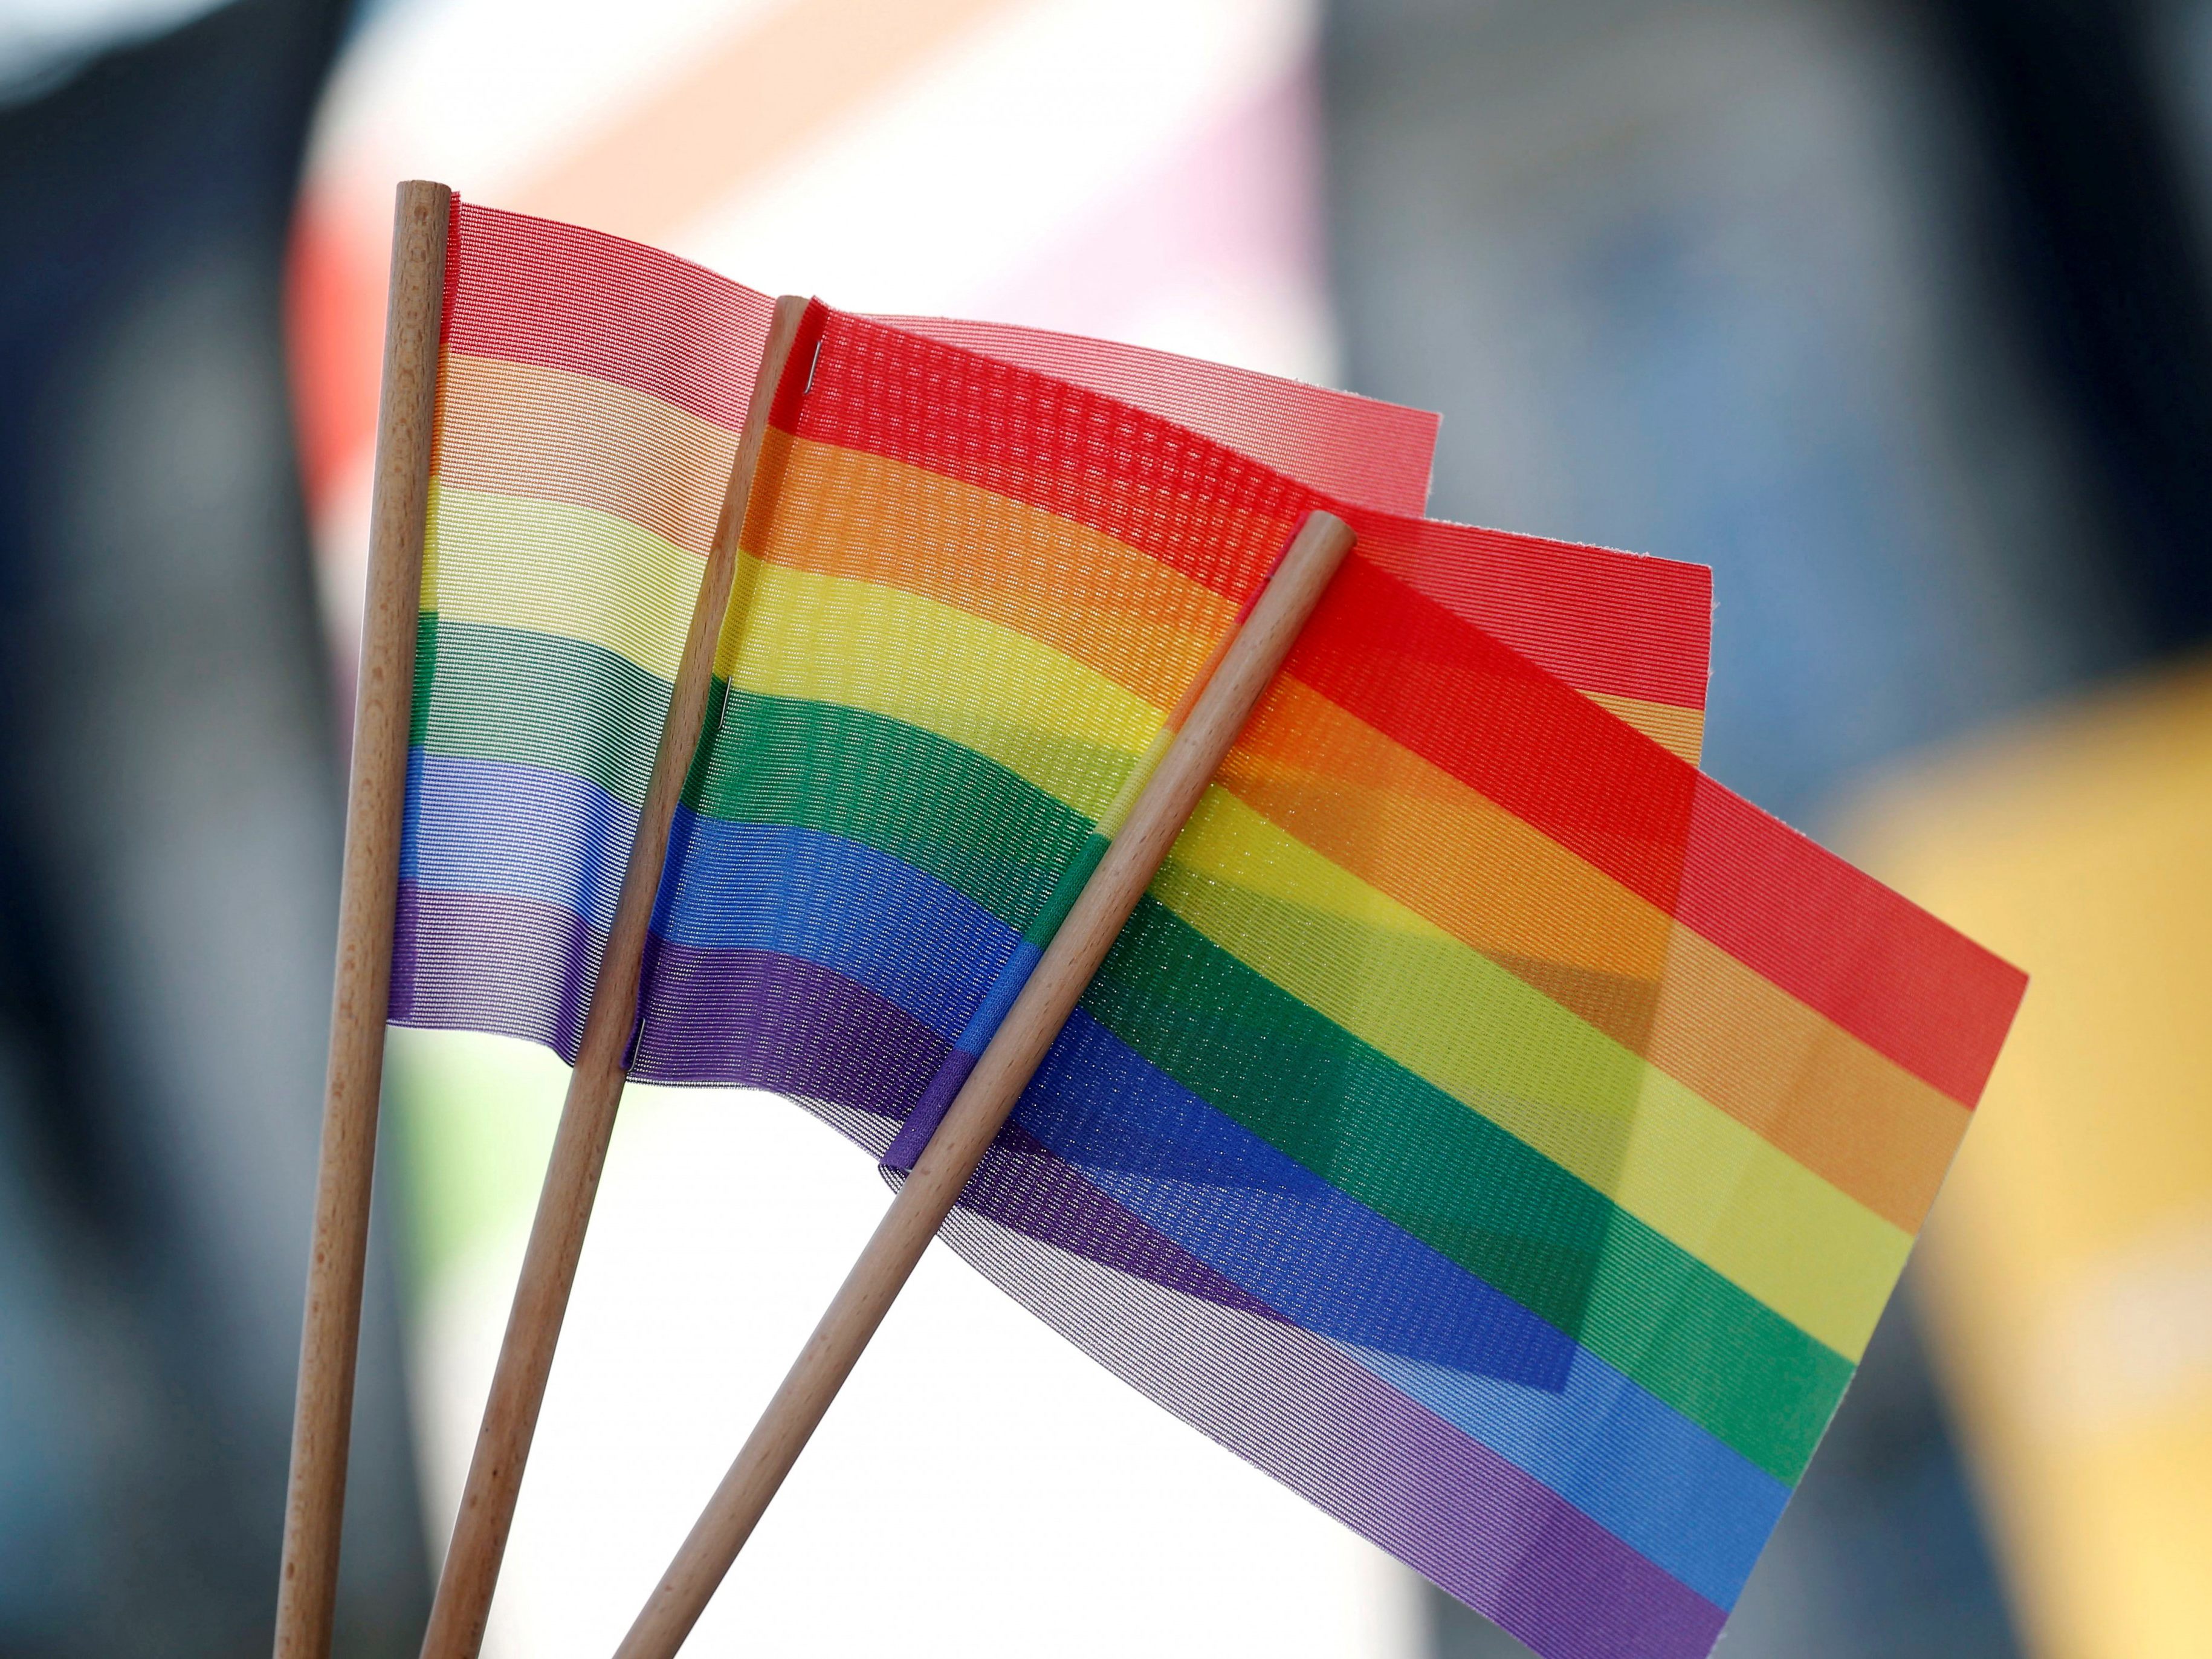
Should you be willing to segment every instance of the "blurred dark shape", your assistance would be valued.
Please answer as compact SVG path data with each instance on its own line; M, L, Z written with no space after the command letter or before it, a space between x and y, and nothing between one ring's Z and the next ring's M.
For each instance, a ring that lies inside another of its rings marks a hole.
M1445 411L1433 507L1440 514L1712 564L1718 615L1707 763L1715 775L1784 817L1807 823L1873 767L2212 632L2212 329L2201 227L2192 222L2172 82L2152 61L2174 13L2142 0L1331 0L1324 40L1333 272L1352 386ZM2000 1659L2018 1650L1966 1480L1907 1311L1893 1312L1744 1600L1724 1650L1743 1659L1860 1655ZM1456 1659L1520 1650L1438 1599L1436 1651Z
M1433 505L1443 514L1712 564L1717 609L1708 762L1717 776L1787 818L1802 822L1847 777L2125 658L2134 643L2067 426L2012 331L1978 216L1979 166L1926 40L1889 13L1814 0L1512 0L1473 8L1434 0L1348 0L1332 14L1327 57L1334 273L1352 379L1358 389L1445 410Z
M2181 7L2153 0L1931 0L1931 10L1993 164L2002 249L2028 331L2086 451L2101 506L2117 529L2111 554L2148 641L2162 649L2188 647L2212 636L2212 266L2188 179L2186 112L2173 106L2159 55L2175 47Z
M104 57L40 98L0 112L0 1650L15 1659L265 1654L270 1634L325 1040L341 806L333 713L316 618L278 322L284 246L305 131L343 19L337 4L242 0L163 38ZM410 1652L427 1602L427 1579L390 1270L380 1253L373 1275L359 1397L339 1636L349 1656Z

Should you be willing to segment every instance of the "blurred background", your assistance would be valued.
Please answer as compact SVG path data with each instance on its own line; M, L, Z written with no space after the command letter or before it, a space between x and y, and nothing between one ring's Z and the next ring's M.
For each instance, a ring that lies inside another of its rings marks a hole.
M392 183L404 175L669 246L753 285L864 309L988 315L1213 356L1443 410L1437 514L1711 563L1718 601L1708 768L2033 971L2029 1003L1907 1283L1723 1644L1735 1659L2166 1659L2212 1653L2212 54L2210 0L9 0L0 9L0 1656L37 1659L267 1651L331 957L346 696L358 616ZM949 1259L931 1259L693 1644L695 1651L1492 1658L1521 1650L1101 1374ZM809 1117L764 1098L633 1091L617 1141L511 1549L490 1645L504 1659L605 1652L702 1499L883 1202L874 1173ZM467 1455L562 1082L548 1057L485 1038L394 1034L382 1198L362 1364L339 1629L347 1659L411 1653Z

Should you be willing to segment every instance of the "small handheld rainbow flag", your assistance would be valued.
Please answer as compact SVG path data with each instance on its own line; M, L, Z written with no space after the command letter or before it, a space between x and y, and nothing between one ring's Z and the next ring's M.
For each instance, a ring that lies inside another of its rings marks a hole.
M1132 1383L1553 1659L1705 1655L1844 1391L1968 1119L2025 983L2019 974L1698 773L1709 592L1698 568L1419 520L1430 427L1386 406L975 325L902 325L805 310L768 409L705 720L660 875L628 1067L654 1081L763 1086L799 1098L903 1178L1012 1007L1299 524L1321 509L1348 522L1358 542L945 1225L945 1237L985 1274ZM470 206L452 222L390 1018L524 1036L574 1057L770 312L769 301L649 249Z

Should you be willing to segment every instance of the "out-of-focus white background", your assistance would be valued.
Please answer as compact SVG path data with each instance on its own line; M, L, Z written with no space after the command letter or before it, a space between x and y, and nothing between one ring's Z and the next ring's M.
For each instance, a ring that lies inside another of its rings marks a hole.
M1172 1653L1390 1659L1419 1652L1420 1610L1413 1578L1371 1546L1153 1407L939 1249L931 1252L693 1638L697 1651L870 1655L890 1650L988 1655ZM516 1522L486 1651L499 1656L605 1655L617 1644L879 1215L888 1194L863 1154L801 1110L767 1095L633 1088L611 1154ZM493 1039L401 1032L392 1038L411 1138L423 1158L477 1176L452 1194L455 1226L419 1282L413 1366L432 1536L443 1538L458 1501L565 1073L543 1054Z

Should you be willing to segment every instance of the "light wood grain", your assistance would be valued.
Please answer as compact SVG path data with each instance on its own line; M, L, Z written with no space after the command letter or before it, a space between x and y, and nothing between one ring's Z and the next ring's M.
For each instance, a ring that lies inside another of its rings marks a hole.
M605 951L592 997L478 1437L422 1651L424 1659L475 1659L482 1642L527 1458L626 1077L648 924L662 875L672 819L703 726L717 643L732 592L739 544L774 395L807 301L788 296L779 300L689 633Z
M1353 541L1342 521L1319 512L1310 515L1098 866L647 1604L617 1650L617 1659L673 1659L996 1135L1137 903Z
M331 1638L391 972L451 197L446 185L411 180L398 186L373 498L366 602L356 692L326 1088L298 1380L274 1647L276 1659L325 1659Z

